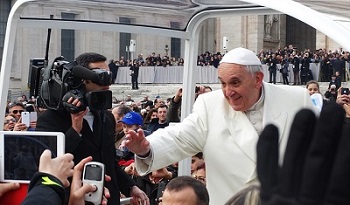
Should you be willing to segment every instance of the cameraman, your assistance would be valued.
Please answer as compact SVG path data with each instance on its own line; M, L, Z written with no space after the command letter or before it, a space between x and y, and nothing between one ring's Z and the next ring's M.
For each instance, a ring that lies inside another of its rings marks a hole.
M334 85L333 83L325 93L325 98L329 100L331 102L336 102L337 96L337 92L335 83Z
M109 190L111 196L107 204L120 205L120 192L127 196L132 196L133 200L142 202L142 204L149 204L149 200L145 193L138 188L135 183L120 167L115 161L115 149L114 145L115 129L116 123L112 113L106 110L98 110L92 111L87 107L81 111L72 113L67 108L79 110L83 106L83 102L77 98L71 97L64 103L66 109L49 109L40 115L37 122L37 131L50 131L63 132L65 135L65 151L74 155L74 163L76 164L88 156L92 156L94 160L105 164L106 168L106 174L111 176L112 180L105 185ZM108 71L108 66L106 62L106 57L96 53L83 53L75 59L78 65L91 70L98 69L102 71ZM85 92L109 90L109 85L99 85L87 79L81 79L81 84L78 88L81 92Z

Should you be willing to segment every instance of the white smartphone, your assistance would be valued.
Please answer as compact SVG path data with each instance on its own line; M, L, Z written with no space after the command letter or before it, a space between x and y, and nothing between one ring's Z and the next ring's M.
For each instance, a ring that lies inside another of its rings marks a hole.
M37 121L37 112L30 112L30 121L32 122Z
M86 194L85 195L84 200L85 198L85 201L93 203L94 205L98 205L101 204L103 195L104 185L105 166L103 163L92 161L93 162L89 162L84 165L83 178L83 185L85 184L89 184L94 186L98 189L94 192L90 192Z
M22 123L24 123L28 128L30 125L30 113L28 112L22 112L21 115Z

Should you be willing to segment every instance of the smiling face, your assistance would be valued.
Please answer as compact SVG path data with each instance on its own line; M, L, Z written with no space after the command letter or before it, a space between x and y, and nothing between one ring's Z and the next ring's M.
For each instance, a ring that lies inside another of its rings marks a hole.
M245 66L229 63L221 63L218 70L218 77L221 84L222 90L225 97L229 104L234 110L239 111L245 111L252 107L258 100L260 98L263 78L263 72L259 71L253 74L248 71Z

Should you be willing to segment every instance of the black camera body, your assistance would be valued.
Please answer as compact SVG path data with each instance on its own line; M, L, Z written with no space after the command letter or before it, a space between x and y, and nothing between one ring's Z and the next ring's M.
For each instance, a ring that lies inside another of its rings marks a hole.
M71 113L77 113L85 110L88 105L90 110L103 110L110 109L112 106L112 92L109 90L97 91L85 92L85 93L79 90L70 90L63 96L62 100L63 106L65 109ZM74 99L79 99L80 103L82 104L78 107L77 107L67 102L70 97Z
M90 110L104 110L112 108L112 92L109 90L96 91L86 92L85 87L84 80L89 80L94 83L102 86L111 85L111 76L108 71L100 69L95 69L91 70L87 68L78 65L75 61L71 62L65 61L64 57L57 57L52 64L43 69L41 89L40 90L40 100L45 108L56 110L65 109L72 113L76 113L83 110L88 106ZM82 105L78 107L74 106L66 101L71 97L81 100Z

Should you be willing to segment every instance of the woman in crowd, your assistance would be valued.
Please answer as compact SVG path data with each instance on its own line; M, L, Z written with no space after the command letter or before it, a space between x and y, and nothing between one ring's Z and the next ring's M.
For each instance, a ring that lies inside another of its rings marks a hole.
M311 99L313 103L318 109L320 112L321 110L325 100L320 92L320 87L318 82L314 80L309 80L306 85L306 90L307 88L311 97Z
M306 85L306 88L309 92L310 96L315 93L320 93L320 87L318 82L314 80L310 80L312 81L308 81Z

